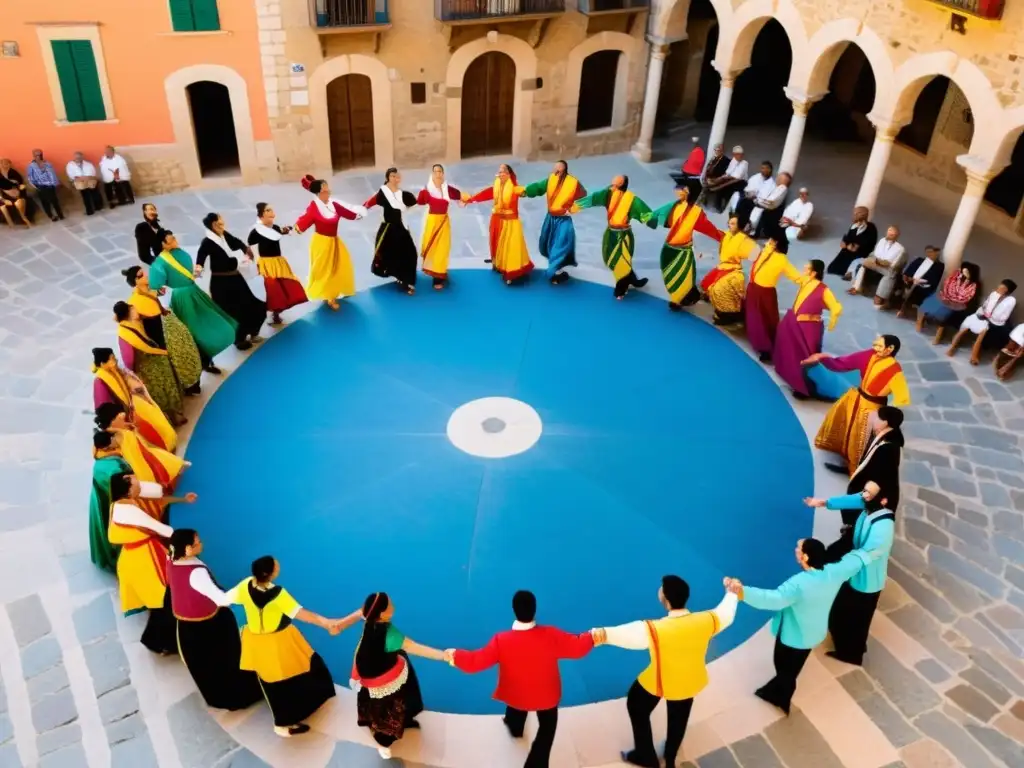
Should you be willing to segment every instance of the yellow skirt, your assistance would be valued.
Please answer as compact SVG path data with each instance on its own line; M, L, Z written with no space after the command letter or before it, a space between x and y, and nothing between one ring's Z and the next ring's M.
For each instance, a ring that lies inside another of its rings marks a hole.
M298 281L297 277L292 270L289 263L286 258L282 256L272 257L264 257L260 256L258 260L258 272L261 277L275 279L289 279Z
M534 266L530 259L521 221L517 218L501 219L492 216L491 231L491 237L494 241L493 255L493 268L502 274L506 280L513 280L530 272Z
M443 279L447 278L451 247L451 233L450 218L448 214L441 214L429 213L426 218L421 243L421 253L423 260L422 270L426 274L435 278Z
M829 410L815 438L815 447L841 455L846 461L851 475L858 465L869 438L870 427L869 420L872 413L878 410L880 406L860 396L858 389L854 388L847 391Z
M131 401L135 419L140 429L153 434L157 439L154 443L168 451L174 451L177 446L177 433L165 415L159 407L140 396L134 396Z
M132 548L123 545L116 566L119 587L121 608L125 615L147 609L159 609L163 607L166 589L157 569L163 565L158 561L167 554L153 542L148 542L140 546ZM112 544L120 544L116 535L110 539Z
M144 442L136 433L130 430L120 430L122 456L129 465L133 473L141 480L152 482L173 483L184 469L185 461L176 455ZM167 479L159 478L147 460L147 456L155 460L167 475Z
M715 281L708 290L708 296L713 308L720 314L735 314L741 311L744 294L745 278L742 270L733 270Z
M251 632L247 625L242 631L241 638L242 648L240 666L241 670L254 671L263 682L276 683L309 672L313 650L299 630L293 624L278 632L259 634Z
M342 296L351 296L355 294L355 280L352 262L346 246L340 237L330 237L314 233L310 245L310 269L309 280L306 292L309 299L329 301Z

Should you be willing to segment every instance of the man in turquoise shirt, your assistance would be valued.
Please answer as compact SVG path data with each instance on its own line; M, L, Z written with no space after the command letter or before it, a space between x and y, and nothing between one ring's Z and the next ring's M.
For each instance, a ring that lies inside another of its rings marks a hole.
M812 649L824 640L827 633L829 612L841 585L864 567L871 559L860 549L846 555L837 563L827 563L826 547L814 537L798 540L795 552L796 560L803 570L771 590L745 586L736 579L726 578L724 582L727 589L736 594L740 600L758 609L775 611L771 626L776 638L774 653L775 677L755 692L757 696L781 709L788 715L798 676Z
M827 655L849 664L861 666L866 649L870 627L887 575L887 566L895 534L894 514L886 508L887 499L879 499L880 487L876 482L867 482L862 493L836 497L825 500L814 498L804 500L809 507L824 507L831 510L862 509L853 527L852 547L868 554L872 561L840 587L830 613L828 625L834 647Z

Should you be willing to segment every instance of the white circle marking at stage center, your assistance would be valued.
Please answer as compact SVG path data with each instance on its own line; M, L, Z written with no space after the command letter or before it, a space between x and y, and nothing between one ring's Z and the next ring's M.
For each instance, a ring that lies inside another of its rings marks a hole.
M516 399L504 397L489 397L471 401L457 408L452 414L447 424L447 435L453 445L468 454L484 458L503 458L522 453L530 449L540 438L543 428L540 416L530 405Z

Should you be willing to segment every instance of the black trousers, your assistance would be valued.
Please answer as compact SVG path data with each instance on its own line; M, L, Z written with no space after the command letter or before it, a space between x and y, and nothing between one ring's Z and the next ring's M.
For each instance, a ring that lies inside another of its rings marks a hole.
M132 204L135 202L133 190L129 181L115 181L104 184L106 198L110 206Z
M54 186L38 186L36 189L40 203L46 215L52 219L53 217L63 218L63 212L60 205L57 194L57 188Z
M718 212L722 212L732 194L737 191L741 192L745 189L747 182L742 179L738 179L714 191L708 191L706 198L710 203Z
M538 725L538 730L523 768L549 768L550 753L554 742L558 719L558 707L549 709L537 711ZM510 732L517 738L523 736L527 712L507 706L504 720Z
M98 189L95 187L90 189L88 188L79 190L85 209L86 215L92 215L95 211L103 209L103 201Z
M791 701L796 689L797 679L807 659L811 653L811 649L797 649L786 645L777 636L774 651L773 658L776 674L774 678L757 690L756 694L761 698L778 707L788 714L790 710Z
M658 757L655 749L650 718L660 699L644 689L638 681L634 681L627 695L627 707L634 738L634 749L627 754L627 758L635 764L655 768L659 766ZM674 766L685 735L693 703L693 698L681 700L667 700L667 734L664 753L666 766Z
M741 229L745 228L749 222L751 214L755 207L755 200L744 196L738 202L734 211L734 215L738 218L738 222Z
M842 585L832 606L829 617L829 630L833 640L835 657L852 664L861 664L866 650L870 627L881 593L864 593L856 590L847 582Z
M640 280L635 273L631 270L628 275L617 281L614 290L614 294L617 298L626 294L630 286L636 286L640 284Z
M766 237L772 237L776 234L784 211L783 207L780 205L773 209L765 209L762 213L754 233L755 238Z

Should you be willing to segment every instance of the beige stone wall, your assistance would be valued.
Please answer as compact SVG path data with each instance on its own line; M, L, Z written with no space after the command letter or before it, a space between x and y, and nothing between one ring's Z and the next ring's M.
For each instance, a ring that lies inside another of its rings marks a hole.
M128 164L132 175L131 183L137 198L159 195L183 190L189 187L185 169L186 159L182 157L179 147L175 144L156 144L118 147L118 149Z

